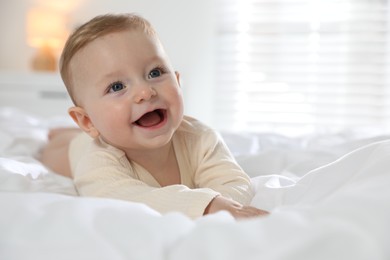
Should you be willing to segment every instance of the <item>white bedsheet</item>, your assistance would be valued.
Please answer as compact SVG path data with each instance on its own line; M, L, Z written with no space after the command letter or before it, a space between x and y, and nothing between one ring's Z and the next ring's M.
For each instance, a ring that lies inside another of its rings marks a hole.
M57 175L49 171L33 157L46 140L47 129L53 125L71 124L63 119L44 120L10 109L0 109L0 259L190 259L268 259L289 259L293 260L312 259L390 259L390 172L390 142L383 137L374 137L340 141L334 135L311 140L311 146L306 142L304 148L301 142L272 135L258 136L234 136L239 142L235 143L231 135L226 135L228 143L243 166L252 169L252 179L256 192L252 205L272 211L268 217L236 222L226 211L194 221L179 213L172 213L162 216L144 205L117 200L77 197L71 180ZM261 148L251 139L268 141L269 146ZM328 165L317 168L321 164L326 163L345 153L346 155ZM250 149L246 150L242 138L248 141ZM305 175L305 169L316 168Z

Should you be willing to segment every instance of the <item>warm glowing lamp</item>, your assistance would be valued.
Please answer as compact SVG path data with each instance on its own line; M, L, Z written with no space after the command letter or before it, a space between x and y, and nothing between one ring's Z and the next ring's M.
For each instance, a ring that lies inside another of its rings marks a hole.
M46 71L55 71L57 66L57 59L56 57L58 52L62 47L67 36L65 15L57 11L45 8L29 9L27 16L27 39L30 46L37 48L37 52L33 58L32 65L33 70Z

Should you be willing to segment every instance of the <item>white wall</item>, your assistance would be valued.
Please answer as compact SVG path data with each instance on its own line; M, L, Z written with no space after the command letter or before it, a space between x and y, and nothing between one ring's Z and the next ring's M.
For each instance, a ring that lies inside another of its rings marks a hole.
M25 2L27 1L17 0L19 1L1 1L0 6L0 33L1 37L0 46L0 69L4 70L27 70L29 65L28 62L32 52L28 47L26 43L26 31L25 33L26 15L28 6Z
M194 116L212 125L212 104L214 80L214 1L206 0L189 1L175 0L166 0L162 1L152 0L114 0L110 1L102 0L79 0L72 5L69 15L69 28L73 28L96 15L111 12L135 12L145 17L155 26L176 70L180 71L182 78L182 84L185 100L186 114ZM0 6L0 34L2 38L0 52L0 70L8 70L29 71L29 61L33 55L34 50L26 44L26 14L29 8L45 5L61 4L61 0L14 0L12 1L1 1Z

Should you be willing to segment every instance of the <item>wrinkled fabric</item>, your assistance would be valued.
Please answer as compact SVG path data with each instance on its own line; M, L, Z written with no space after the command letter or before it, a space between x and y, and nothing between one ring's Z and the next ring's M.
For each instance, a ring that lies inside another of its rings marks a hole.
M335 150L329 145L317 145L317 152L312 154L315 164L310 163L310 155L301 147L287 146L272 150L272 146L246 154L238 151L243 167L248 166L255 171L251 181L256 192L251 205L271 211L270 216L237 221L225 211L193 220L180 213L161 214L142 204L110 199L77 197L72 180L58 175L45 168L35 157L39 150L39 146L45 142L44 136L50 124L33 120L29 123L21 114L20 120L7 120L0 109L2 123L0 129L0 240L0 259L165 259L213 259L265 259L270 260L343 259L390 259L390 249L387 244L390 239L390 195L390 141L378 141L376 137L369 139L362 139L334 144ZM279 159L265 166L261 163L272 153ZM329 155L331 151L336 151L320 165L321 149L327 147L322 154ZM302 151L291 158L294 149ZM228 142L234 149L234 139ZM279 146L272 135L275 147ZM34 130L29 134L27 126ZM251 163L245 166L245 158ZM300 168L298 172L288 170Z

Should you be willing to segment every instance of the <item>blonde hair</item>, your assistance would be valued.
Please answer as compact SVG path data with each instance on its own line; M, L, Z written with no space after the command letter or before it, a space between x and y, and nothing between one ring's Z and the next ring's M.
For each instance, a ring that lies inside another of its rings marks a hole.
M76 101L71 80L71 73L69 69L69 64L73 56L81 49L94 40L110 33L128 30L141 30L150 35L156 36L156 32L150 23L145 19L135 14L128 13L126 14L109 14L97 16L79 27L70 35L66 42L61 55L59 67L62 79L73 102L76 106Z

